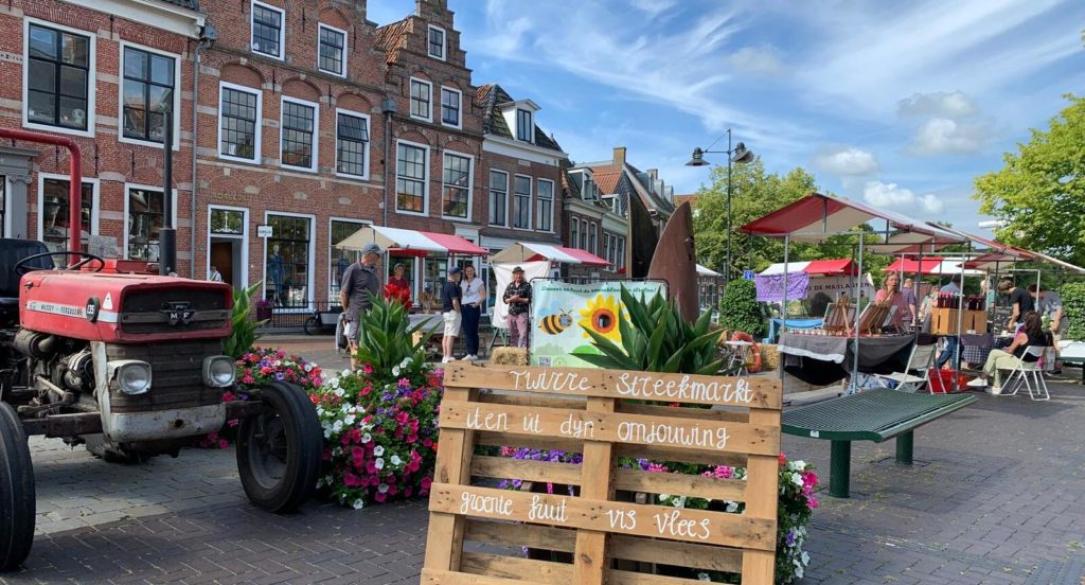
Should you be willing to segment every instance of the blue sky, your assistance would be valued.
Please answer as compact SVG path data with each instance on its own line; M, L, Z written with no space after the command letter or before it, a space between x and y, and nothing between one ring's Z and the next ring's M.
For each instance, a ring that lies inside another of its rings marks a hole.
M449 0L476 85L498 81L516 98L531 98L543 108L536 121L554 136L575 161L607 160L614 145L627 145L631 162L643 169L654 168L681 193L695 191L708 177L706 169L683 166L693 146L708 146L730 126L736 138L756 152L769 170L783 172L799 165L814 173L823 189L917 217L949 221L965 229L977 230L978 204L970 198L974 176L1002 167L1002 154L1028 138L1028 128L1041 127L1064 106L1063 93L1085 94L1084 2L1077 0L916 0L905 2L852 0ZM413 11L414 0L369 0L369 18L383 25Z

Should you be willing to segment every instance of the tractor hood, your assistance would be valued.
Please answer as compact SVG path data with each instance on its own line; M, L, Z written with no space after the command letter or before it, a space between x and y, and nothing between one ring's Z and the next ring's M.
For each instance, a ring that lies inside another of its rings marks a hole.
M60 270L42 270L28 273L20 279L20 321L23 328L70 338L117 343L149 342L182 339L226 338L231 332L232 289L228 284L156 275L101 273Z

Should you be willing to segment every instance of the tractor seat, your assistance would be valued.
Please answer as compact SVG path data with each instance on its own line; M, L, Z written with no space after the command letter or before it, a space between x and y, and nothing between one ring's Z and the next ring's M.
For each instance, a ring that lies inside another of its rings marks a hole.
M0 327L10 327L18 322L19 300L19 285L20 277L15 273L14 268L17 263L24 258L49 251L43 242L35 240L7 239L0 239ZM31 265L37 268L50 269L54 268L52 257L43 257L34 261Z

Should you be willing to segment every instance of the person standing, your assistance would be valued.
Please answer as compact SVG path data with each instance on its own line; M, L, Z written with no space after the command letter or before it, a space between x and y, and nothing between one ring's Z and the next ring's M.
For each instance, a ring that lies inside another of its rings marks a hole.
M364 246L358 262L351 264L344 272L341 283L339 298L343 311L345 326L345 335L348 341L352 370L356 370L358 365L356 357L360 335L360 319L371 308L372 300L381 294L380 280L376 269L382 250L376 243L369 243Z
M388 282L385 288L385 298L389 300L395 300L401 302L408 311L412 308L411 291L410 283L406 277L406 266L401 262L397 262L393 268L393 276L389 278Z
M464 275L461 283L462 297L462 330L466 345L467 355L462 359L472 361L478 359L479 343L479 324L481 313L487 297L487 291L480 277L476 276L475 265L469 264L464 267Z
M441 295L444 327L442 341L443 358L442 363L448 363L454 360L453 353L455 342L460 333L462 322L462 291L460 285L462 271L458 266L454 266L449 272L448 278L442 289Z
M1069 320L1064 311L1061 298L1057 292L1031 284L1028 288L1029 294L1034 300L1038 312L1042 318L1047 319L1050 332L1052 336L1056 359L1051 368L1051 374L1061 374L1061 355L1059 343L1069 328Z
M903 323L914 321L914 307L906 303L904 295L900 292L899 287L900 282L898 273L889 273L885 278L883 282L883 286L876 294L874 299L876 303L886 303L897 308L893 315L892 322L893 327L899 332L903 332Z
M508 306L507 326L509 330L509 345L513 347L527 348L528 344L529 322L529 312L532 295L531 285L524 280L524 270L518 266L513 269L513 280L506 288L503 295L503 300Z
M912 315L913 321L918 321L918 304L919 304L913 278L906 278L902 287L902 294L907 305L912 308L910 314Z
M998 286L999 294L1008 295L1010 304L1012 308L1012 312L1004 330L1015 334L1016 325L1021 321L1023 316L1027 313L1035 310L1035 304L1032 297L1026 291L1015 285L1015 281L1010 277L1006 277L1001 280Z
M223 277L219 270L213 264L210 269L208 280L212 282L223 282Z

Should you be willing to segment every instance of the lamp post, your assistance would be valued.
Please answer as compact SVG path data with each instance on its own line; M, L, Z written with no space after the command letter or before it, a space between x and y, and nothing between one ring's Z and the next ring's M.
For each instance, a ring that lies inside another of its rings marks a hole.
M732 255L732 163L744 164L750 162L755 158L753 152L747 149L741 141L732 147L732 131L729 127L726 132L728 143L727 150L710 150L714 143L707 149L696 147L693 151L690 161L685 165L696 167L706 166L712 164L704 159L704 155L713 153L726 154L728 158L728 164L726 210L727 219L726 262L724 269L725 282L729 283L731 279Z

